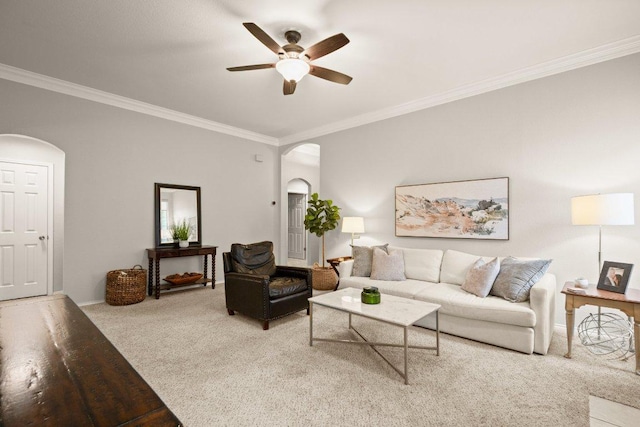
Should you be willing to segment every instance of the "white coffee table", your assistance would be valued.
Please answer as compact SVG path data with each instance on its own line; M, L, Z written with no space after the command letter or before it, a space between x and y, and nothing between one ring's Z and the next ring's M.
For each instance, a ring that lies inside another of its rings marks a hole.
M409 384L408 377L408 348L417 349L435 350L439 357L439 332L438 311L441 305L385 294L381 294L381 302L377 304L365 304L360 302L361 289L346 288L316 296L309 299L310 318L310 338L309 343L311 347L315 341L333 342L369 346L377 353L399 374L404 378L405 384ZM315 304L337 310L347 312L349 316L349 329L353 330L364 341L354 340L344 340L325 338L317 338L313 336L313 308ZM404 331L404 344L395 344L369 341L352 326L352 318L353 314L402 327ZM436 317L436 347L414 346L408 344L408 328L419 320L433 313ZM396 347L404 348L404 372L395 366L374 347Z

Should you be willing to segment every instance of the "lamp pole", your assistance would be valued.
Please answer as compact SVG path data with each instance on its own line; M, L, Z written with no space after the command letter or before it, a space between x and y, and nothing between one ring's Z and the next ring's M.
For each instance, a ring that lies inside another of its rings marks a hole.
M602 225L599 225L599 238L598 261L598 265L597 274L598 280L599 282L599 277L600 271L602 267L602 251L601 247L602 237ZM597 336L599 340L601 336L601 308L602 307L598 306L598 323Z

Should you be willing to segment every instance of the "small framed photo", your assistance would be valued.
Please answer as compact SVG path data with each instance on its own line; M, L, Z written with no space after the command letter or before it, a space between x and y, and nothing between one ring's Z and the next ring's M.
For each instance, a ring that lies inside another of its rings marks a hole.
M623 294L625 293L630 275L632 270L633 264L620 263L616 262L605 261L602 268L598 282L597 289L605 290Z

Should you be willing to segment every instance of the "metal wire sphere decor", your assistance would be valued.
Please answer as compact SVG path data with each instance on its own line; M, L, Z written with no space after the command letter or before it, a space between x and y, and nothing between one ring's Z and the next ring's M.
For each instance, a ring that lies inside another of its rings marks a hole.
M631 352L633 352L633 328L630 321L620 315L612 313L602 313L598 315L590 314L578 325L577 331L580 342L592 353L598 355L607 356L611 359L624 359Z

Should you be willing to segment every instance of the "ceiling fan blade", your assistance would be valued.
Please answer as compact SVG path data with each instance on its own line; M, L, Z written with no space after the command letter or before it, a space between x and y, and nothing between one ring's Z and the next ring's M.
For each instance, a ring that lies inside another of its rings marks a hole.
M283 95L288 95L293 94L296 88L296 82L292 80L290 81L284 80L283 91Z
M250 32L262 43L276 54L285 53L281 46L259 27L254 23L243 23L244 27Z
M310 69L309 74L329 81L337 83L346 85L350 83L352 79L352 77L342 73L332 70L325 68L312 65Z
M349 39L342 33L340 33L321 41L306 49L306 50L302 53L309 57L310 60L314 60L321 57L326 55L344 46L349 43Z
M233 67L227 68L228 71L242 71L253 70L262 69L273 68L275 67L275 63L271 63L273 64L262 64L252 65Z

